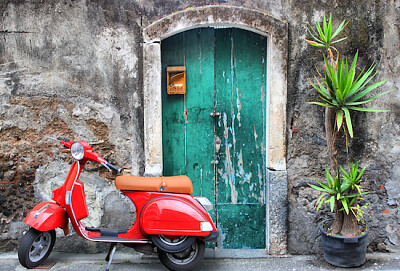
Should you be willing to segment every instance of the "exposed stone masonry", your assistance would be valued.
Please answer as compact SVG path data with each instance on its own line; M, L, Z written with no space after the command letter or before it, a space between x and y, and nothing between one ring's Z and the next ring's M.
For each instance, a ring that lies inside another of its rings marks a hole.
M144 120L144 102L143 83L149 74L143 75L143 29L164 16L196 6L223 4L259 10L287 23L289 31L287 81L286 161L288 202L287 229L289 254L307 254L320 252L317 225L331 215L326 206L317 212L314 207L319 194L307 186L317 178L322 179L328 162L323 126L323 109L306 103L319 98L307 80L315 75L314 64L321 60L321 54L306 44L306 25L322 19L322 15L332 13L336 25L344 19L350 20L345 32L348 38L339 48L341 54L351 58L359 49L359 67L368 66L375 62L380 73L376 80L389 79L383 89L394 89L391 93L378 99L372 107L392 110L388 113L367 113L354 115L355 137L351 142L351 158L359 160L362 167L366 167L364 183L370 193L363 198L370 204L364 216L370 228L369 251L398 251L400 244L400 137L400 96L398 87L400 82L400 29L400 2L392 0L359 0L355 6L354 1L298 0L237 1L233 0L220 1L202 0L177 1L109 0L73 1L5 0L0 3L0 251L15 249L26 226L21 222L26 212L38 202L50 198L51 190L63 182L71 160L66 154L62 154L57 143L45 137L61 136L94 142L96 151L117 165L131 167L133 175L143 175L145 171ZM115 222L114 227L126 227L135 213L129 202L121 201L112 181L114 176L92 164L82 176L90 207L90 217L84 222L94 227ZM55 248L62 251L71 246L95 253L100 248L95 244L89 244L74 235L63 239ZM120 221L112 206L119 210L129 210L129 214ZM279 206L272 205L273 216L280 217ZM339 157L346 168L346 158L343 154ZM279 233L270 237L280 241ZM158 70L147 67L146 71ZM343 137L338 144L344 144Z

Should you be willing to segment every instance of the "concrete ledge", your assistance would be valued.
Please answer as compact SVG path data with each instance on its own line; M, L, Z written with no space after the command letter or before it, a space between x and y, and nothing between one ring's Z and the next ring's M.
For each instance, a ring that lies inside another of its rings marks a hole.
M205 258L216 259L240 258L246 259L257 258L264 258L268 256L268 254L267 250L263 249L206 249Z

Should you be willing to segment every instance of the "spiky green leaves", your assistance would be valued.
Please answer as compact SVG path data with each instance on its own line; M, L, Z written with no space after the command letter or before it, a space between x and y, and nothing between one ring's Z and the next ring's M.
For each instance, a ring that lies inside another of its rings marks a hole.
M362 192L360 184L362 175L363 175L365 168L360 170L358 166L358 162L354 162L348 172L340 166L340 170L334 179L326 168L326 183L316 180L319 186L311 184L308 185L316 190L323 192L320 196L317 201L317 211L325 203L329 203L331 211L334 212L335 201L340 201L344 211L348 214L353 207L354 202L363 195L368 192Z
M325 121L326 135L329 154L332 168L337 172L336 179L332 177L328 170L326 170L326 182L321 182L317 180L318 185L314 185L310 184L311 187L322 192L317 202L317 210L325 203L330 204L331 211L337 211L345 215L360 214L360 208L356 200L366 193L361 191L360 182L364 169L359 171L357 161L347 172L341 167L337 170L338 166L336 145L339 132L342 127L346 135L346 147L348 147L348 135L353 136L353 127L351 117L353 110L359 111L382 112L388 111L362 107L364 105L389 92L381 92L377 89L388 80L385 80L374 83L372 81L377 74L374 63L368 69L356 74L357 68L358 51L355 55L353 61L350 65L347 59L341 57L338 51L333 45L345 39L338 37L347 24L344 20L335 31L332 26L332 17L330 16L328 21L324 15L322 24L315 22L315 28L310 27L307 29L313 40L305 40L313 46L325 49L327 57L324 54L324 72L317 71L320 76L313 82L311 82L312 86L317 90L321 101L311 102L314 104L327 107ZM376 96L369 95L372 91L377 92ZM332 117L335 117L335 122L331 123ZM339 228L340 226L341 220L337 220ZM357 228L351 230L357 232Z
M331 45L346 39L346 37L336 40L334 40L337 36L344 28L347 24L345 21L342 22L333 34L332 33L332 17L331 14L327 23L327 21L325 15L323 22L322 27L319 22L315 22L315 28L314 30L311 26L307 29L310 34L314 40L306 40L307 42L313 46L325 48L327 49L331 47Z
M358 51L354 57L352 64L349 66L347 59L338 58L337 65L331 65L324 55L325 65L325 72L323 77L315 83L311 83L314 88L318 91L319 95L323 102L312 102L312 104L336 108L336 127L339 131L345 122L346 128L351 138L353 135L353 129L351 119L350 110L376 112L386 112L389 110L381 110L361 107L365 104L391 91L382 92L372 97L365 98L367 94L380 86L388 80L380 81L370 85L368 85L376 75L374 63L364 73L364 69L356 78L356 67L358 56Z
M391 91L384 92L372 97L367 97L367 94L376 89L388 80L381 81L368 85L376 75L374 63L364 73L364 69L356 78L356 67L358 56L358 51L355 55L351 66L349 67L347 59L341 59L338 54L336 61L331 49L337 50L332 45L347 38L335 39L342 31L348 23L344 20L333 33L332 26L332 18L331 14L328 21L324 15L322 26L319 22L315 22L315 29L310 26L307 30L314 40L305 40L311 45L327 49L329 59L324 55L325 67L324 75L320 75L320 79L316 78L316 83L310 83L318 92L322 102L311 102L314 104L326 107L331 107L336 108L336 116L335 125L338 131L343 127L352 138L353 136L353 128L350 114L351 110L375 112L384 112L388 110L381 110L362 107L363 105Z

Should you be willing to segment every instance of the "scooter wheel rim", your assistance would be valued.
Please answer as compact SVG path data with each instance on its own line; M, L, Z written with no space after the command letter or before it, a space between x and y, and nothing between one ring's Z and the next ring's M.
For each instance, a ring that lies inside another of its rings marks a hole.
M159 235L161 241L164 243L168 245L172 245L175 246L179 245L184 242L187 238L187 236L180 236L180 237L173 240L168 238L167 237L163 235Z
M36 238L32 244L29 253L29 259L33 262L37 262L39 261L45 256L49 249L51 244L51 234L48 232L43 232L43 233L36 237Z
M168 253L166 254L170 261L176 264L177 265L183 265L189 263L194 259L195 259L198 253L198 246L197 242L194 242L189 248L182 252L178 253ZM189 257L185 258L181 256L179 256L183 254L184 255L189 255Z

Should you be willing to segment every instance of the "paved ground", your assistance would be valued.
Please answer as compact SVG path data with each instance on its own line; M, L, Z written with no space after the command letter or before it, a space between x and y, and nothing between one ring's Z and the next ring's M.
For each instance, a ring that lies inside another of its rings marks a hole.
M256 270L289 270L293 271L302 270L348 270L350 269L337 268L330 265L318 256L284 256L282 257L276 257L245 259L205 259L198 270L216 271L223 270L231 271ZM39 270L76 271L84 271L88 270L99 271L105 271L107 264L104 260L106 254L70 254L53 252L49 258ZM117 253L110 270L115 271L142 270L146 271L161 270L167 270L159 261L157 257L145 256L141 256L137 254ZM400 270L400 254L381 254L368 254L366 263L361 268L352 268L349 270ZM4 253L0 255L0 270L15 271L26 270L19 263L16 253Z
M199 270L215 271L224 270L228 271L287 270L291 271L306 270L349 270L353 271L357 270L400 270L400 254L387 254L368 254L366 263L360 268L343 269L334 267L328 264L320 256L291 256L260 258L246 259L216 259L206 258L198 269ZM104 271L107 265L104 259L106 254L70 254L53 252L48 259L39 270L76 271ZM119 253L117 252L112 265L110 271L120 271L145 270L143 271L167 270L159 261L157 257L145 256L141 256L137 254ZM0 270L15 271L27 270L18 263L17 253L0 253Z

